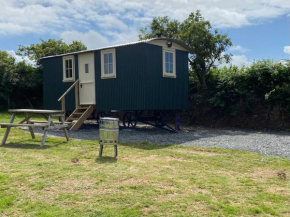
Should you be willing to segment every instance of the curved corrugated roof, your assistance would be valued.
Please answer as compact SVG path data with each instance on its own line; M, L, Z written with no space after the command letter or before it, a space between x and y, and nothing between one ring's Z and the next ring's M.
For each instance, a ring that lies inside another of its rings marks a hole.
M94 49L87 50L74 52L62 54L50 56L47 56L40 59L45 59L55 57L71 55L83 53L93 52L94 51L107 49L119 47L125 46L138 44L142 43L146 43L157 40L165 40L173 42L177 44L178 44L183 47L190 52L191 52L190 46L189 48L184 42L183 42L176 39L173 39L162 37L158 38L155 38L143 40L138 41L129 43L121 44L112 46L108 46Z

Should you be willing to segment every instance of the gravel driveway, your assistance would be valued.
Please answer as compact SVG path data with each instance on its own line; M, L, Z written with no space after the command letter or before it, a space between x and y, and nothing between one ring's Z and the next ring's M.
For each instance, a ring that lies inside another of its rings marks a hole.
M135 130L124 129L120 128L120 142L146 142L158 144L176 144L186 146L209 147L214 147L239 150L243 150L261 153L261 154L277 156L290 158L290 133L286 132L260 131L233 129L215 129L193 128L185 128L179 133L173 133L155 128L146 126L139 125ZM98 126L94 124L89 124L76 131L69 131L69 138L93 140L98 140ZM48 135L59 136L63 137L63 131L50 131ZM41 129L35 128L36 133L42 134Z

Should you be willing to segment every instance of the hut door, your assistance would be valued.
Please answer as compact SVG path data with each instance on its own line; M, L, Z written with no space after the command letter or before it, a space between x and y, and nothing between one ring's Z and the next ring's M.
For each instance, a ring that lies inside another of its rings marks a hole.
M95 105L95 74L94 57L94 53L83 53L85 54L80 54L78 55L79 75L79 95L80 105Z

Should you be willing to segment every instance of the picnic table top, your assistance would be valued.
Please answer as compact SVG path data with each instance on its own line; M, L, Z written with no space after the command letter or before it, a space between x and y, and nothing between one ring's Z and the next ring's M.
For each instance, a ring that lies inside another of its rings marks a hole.
M28 113L43 114L64 114L65 111L59 110L47 110L31 109L9 109L8 112L11 113Z

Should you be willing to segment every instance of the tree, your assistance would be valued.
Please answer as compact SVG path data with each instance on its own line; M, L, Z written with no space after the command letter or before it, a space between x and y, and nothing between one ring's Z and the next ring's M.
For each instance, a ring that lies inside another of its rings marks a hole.
M152 23L143 28L140 29L139 34L139 39L142 40L147 39L154 38L159 34L168 38L178 39L179 38L180 30L180 22L176 20L168 20L170 19L166 16L164 17L159 17L153 18Z
M31 60L35 60L36 64L35 66L28 64L24 61L17 63L14 58L9 55L4 51L0 51L0 105L1 109L6 109L7 105L10 108L22 107L23 108L27 107L32 108L37 107L41 107L42 99L42 75L41 58L47 56L79 51L88 49L83 43L74 40L71 44L67 44L61 40L50 39L47 41L41 39L41 43L28 46L24 46L20 45L17 54L23 56L28 56Z
M40 59L46 56L58 55L61 54L79 51L86 50L87 48L82 42L78 41L74 41L70 44L66 44L61 38L60 40L50 39L47 41L40 39L42 43L36 44L31 44L30 46L26 46L20 45L19 46L17 53L18 55L27 56L32 60L36 61L37 66L40 66Z
M180 40L187 44L191 49L189 57L189 63L193 71L197 74L200 84L203 89L207 88L206 80L206 76L209 70L217 64L224 62L229 63L231 59L231 54L226 54L225 51L233 44L226 34L221 34L217 29L213 29L209 21L204 20L199 10L194 13L192 13L181 23L176 20L171 20L167 17L161 17L153 18L152 22L144 28L140 28L139 37L140 40L152 38L156 37L157 34L161 34L166 37Z
M11 80L13 78L13 74L15 69L14 67L15 63L15 59L9 55L6 51L0 51L0 109L2 109L10 102L9 97L12 91L12 87Z

